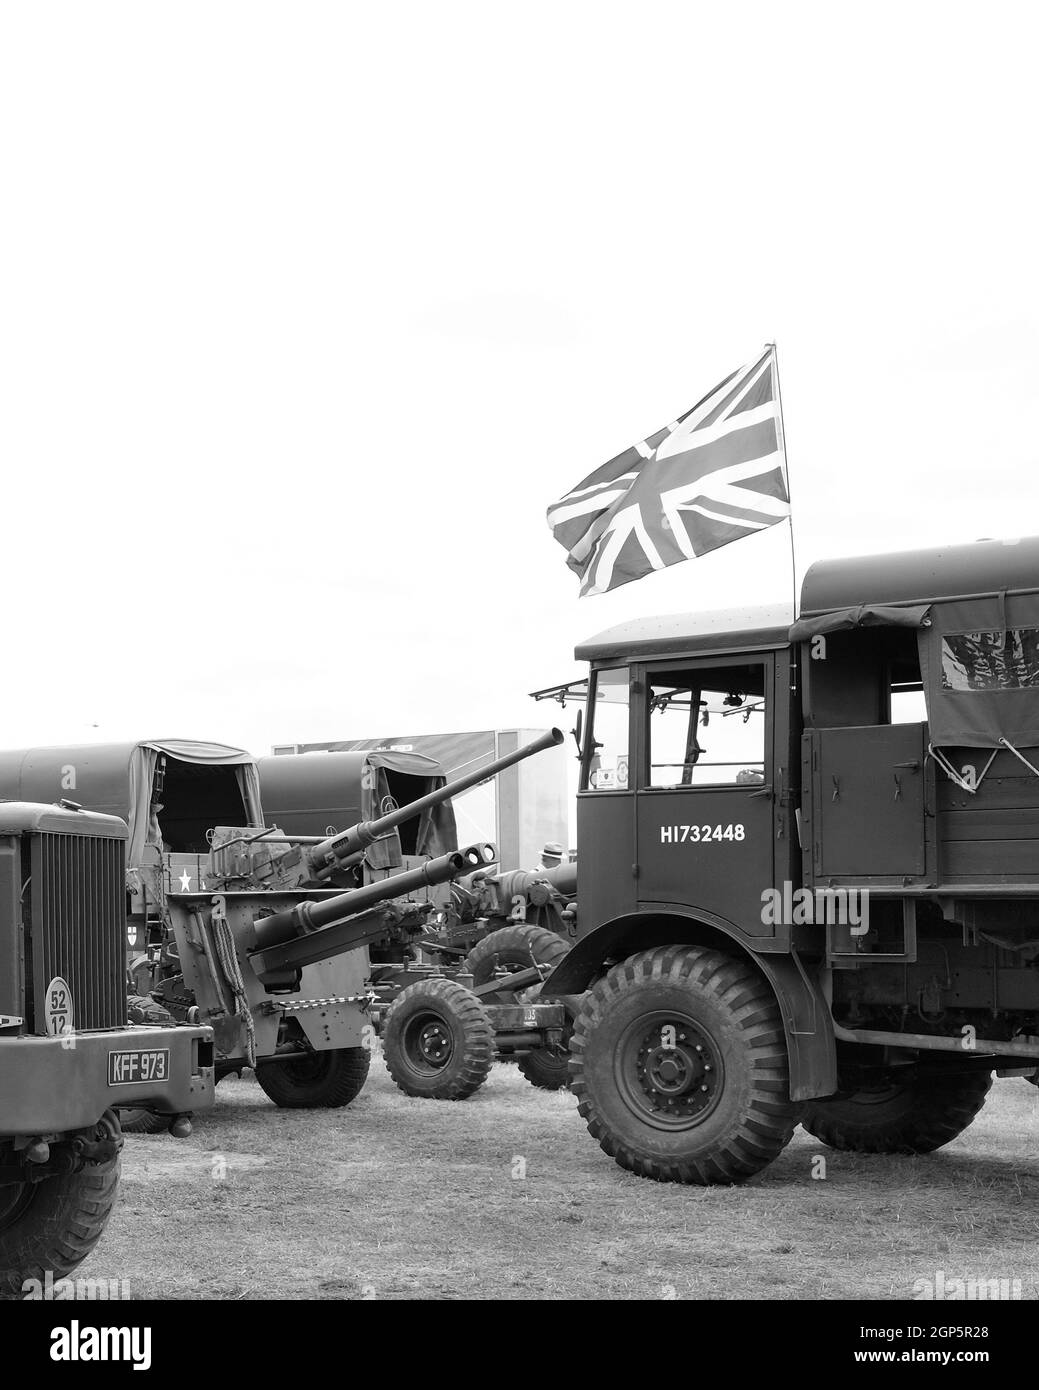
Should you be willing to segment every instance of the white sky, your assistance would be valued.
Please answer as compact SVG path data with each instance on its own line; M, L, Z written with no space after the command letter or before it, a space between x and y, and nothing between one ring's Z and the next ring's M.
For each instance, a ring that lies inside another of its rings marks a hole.
M271 743L551 722L557 707L534 707L525 692L575 675L574 642L636 614L782 600L790 590L785 526L605 596L584 599L543 519L546 506L615 453L671 419L772 338L778 343L800 572L814 557L1039 531L1035 23L1025 5L714 5L225 3L43 3L0 9L0 370L7 626L3 745L164 735L225 740L265 753Z

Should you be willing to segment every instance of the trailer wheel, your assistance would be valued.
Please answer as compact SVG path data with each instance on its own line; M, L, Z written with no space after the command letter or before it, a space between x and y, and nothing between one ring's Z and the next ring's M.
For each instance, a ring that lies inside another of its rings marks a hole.
M940 1076L931 1075L864 1088L843 1098L803 1103L799 1121L808 1133L833 1149L874 1154L925 1154L945 1145L969 1127L981 1109L992 1083L991 1072L977 1071Z
M370 1053L366 1047L353 1047L314 1052L282 1061L270 1060L259 1062L255 1068L256 1079L267 1096L280 1108L341 1108L354 1100L363 1087L369 1071Z
M562 1042L556 1046L539 1048L517 1059L517 1068L535 1088L548 1090L563 1090L570 1085L569 1060L569 1044L573 1029L568 1025L564 1031Z
M670 946L640 953L615 966L586 997L576 1019L571 1047L571 1086L590 1133L621 1167L653 1180L710 1185L740 1182L769 1164L791 1139L797 1110L790 1100L788 1062L783 1027L774 996L763 979L742 962L717 950L693 946Z
M473 1094L485 1082L495 1059L494 1029L486 1012L476 995L455 981L437 977L415 983L403 990L387 1011L382 1036L384 1059L393 1081L406 1095L437 1100L461 1100Z
M493 978L496 967L501 966L511 974L528 968L535 964L554 968L568 954L570 947L564 939L546 928L520 923L493 931L476 944L465 959L464 968L473 975L475 986L487 984Z
M106 1225L116 1200L119 1178L119 1159L104 1165L89 1165L76 1172L58 1175L36 1183L18 1183L0 1186L0 1299L25 1297L24 1282L33 1278L43 1284L47 1270L56 1280L67 1276L91 1253Z

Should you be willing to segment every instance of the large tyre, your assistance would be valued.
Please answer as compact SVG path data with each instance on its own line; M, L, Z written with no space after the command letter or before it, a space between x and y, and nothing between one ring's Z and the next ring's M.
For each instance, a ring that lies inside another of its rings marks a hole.
M106 1225L116 1199L119 1177L119 1162L117 1158L107 1165L88 1165L77 1172L51 1177L37 1183L13 1184L0 1187L0 1298L11 1299L23 1296L23 1283L31 1278L43 1283L48 1269L56 1280L67 1276L91 1253Z
M538 964L553 969L568 953L570 948L567 942L553 931L534 925L518 923L490 933L474 946L466 958L463 967L473 975L475 987L490 982L499 966L511 974ZM535 1088L550 1090L563 1089L569 1085L569 1042L571 1030L568 1024L561 1046L544 1048L516 1059L518 1069ZM513 995L520 1003L537 998L541 987L536 985Z
M670 946L641 953L614 967L584 999L571 1042L571 1085L591 1134L620 1166L648 1179L706 1185L738 1183L766 1167L790 1141L797 1113L789 1097L789 1074L784 1032L776 1001L766 982L747 965L719 951L702 947Z
M472 973L476 987L488 983L499 966L512 973L529 968L534 964L554 968L569 952L569 944L554 932L542 927L519 923L490 933L475 945L466 958L463 968Z
M804 1102L799 1120L808 1133L833 1149L874 1154L927 1154L953 1140L973 1122L983 1105L992 1081L991 1072L980 1071L920 1076L861 1089L848 1096L830 1100Z
M352 1102L362 1089L368 1074L370 1063L370 1051L363 1046L315 1052L283 1061L271 1060L259 1062L255 1069L256 1079L267 1096L280 1108L340 1108Z
M433 977L404 988L387 1012L382 1035L383 1052L388 1071L398 1088L409 1096L441 1100L461 1100L473 1094L485 1082L495 1059L494 1029L479 999L470 991L451 979Z

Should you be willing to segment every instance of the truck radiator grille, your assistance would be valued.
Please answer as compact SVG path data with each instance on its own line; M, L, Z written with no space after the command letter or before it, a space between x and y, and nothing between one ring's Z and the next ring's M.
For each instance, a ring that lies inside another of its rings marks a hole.
M80 1031L124 1026L126 1018L125 964L126 930L125 843L119 839L43 832L33 837L31 848L30 943L33 1005L31 1015L34 1032L47 1033L45 992L50 981L60 975L72 990L74 1029Z

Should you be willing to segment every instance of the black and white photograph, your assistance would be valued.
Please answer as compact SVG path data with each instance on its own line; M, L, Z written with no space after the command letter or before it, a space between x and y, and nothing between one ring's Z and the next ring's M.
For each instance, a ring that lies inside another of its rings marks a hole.
M646 3L297 0L0 0L0 426L8 628L0 740L0 1291L9 1325L46 1374L206 1373L186 1329L195 1307L240 1338L214 1346L211 1370L286 1351L271 1304L344 1304L344 1331L449 1303L592 1303L707 1304L730 1349L745 1319L766 1317L743 1368L766 1367L794 1303L826 1304L831 1373L904 1364L1008 1366L1039 1287L1039 227L1035 9L1029 6ZM331 1311L299 1308L295 1351ZM497 1318L493 1340L533 1336Z

